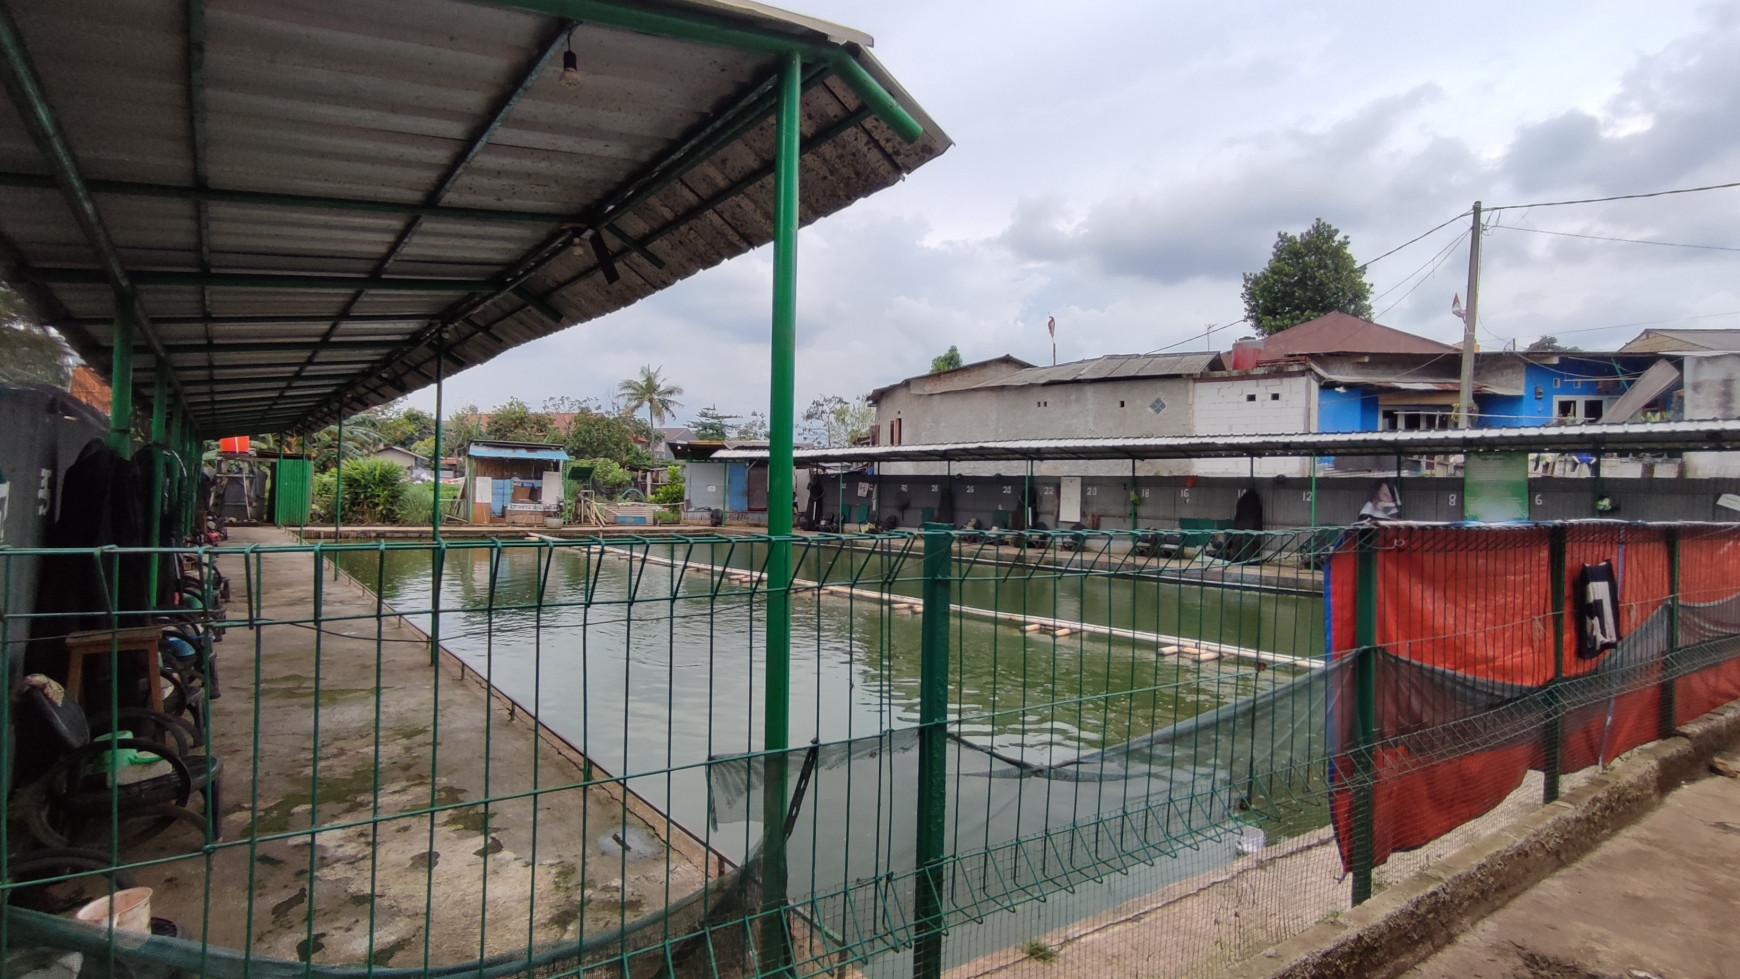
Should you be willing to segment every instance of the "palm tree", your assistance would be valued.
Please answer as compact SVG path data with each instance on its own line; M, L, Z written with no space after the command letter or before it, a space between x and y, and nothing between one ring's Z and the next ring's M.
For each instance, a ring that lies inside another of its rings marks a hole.
M631 414L644 406L648 411L649 423L655 432L662 420L681 405L675 398L684 392L680 386L667 383L661 375L662 366L655 368L649 365L643 365L638 378L626 379L619 383L618 394L625 402L624 410Z

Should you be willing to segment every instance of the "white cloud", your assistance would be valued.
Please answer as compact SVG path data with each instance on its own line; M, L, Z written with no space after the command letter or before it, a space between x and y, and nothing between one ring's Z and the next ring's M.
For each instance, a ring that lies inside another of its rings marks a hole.
M905 182L803 232L800 243L798 408L817 395L858 393L920 371L952 343L970 360L1008 352L1039 362L1051 357L1044 319L1058 317L1060 358L1159 349L1239 316L1238 274L1261 266L1277 229L1301 229L1320 216L1343 228L1363 258L1400 243L1482 198L1488 204L1592 196L1734 180L1740 164L1740 19L1734 5L1486 2L1432 10L1372 2L1331 9L1273 2L1209 9L1106 2L1063 8L1030 0L998 5L813 0L804 11L870 29L883 59L959 144ZM524 347L450 381L448 404L604 394L647 362L686 388L682 418L708 403L738 414L766 407L771 256L766 248L699 275L633 308ZM1732 254L1537 235L1504 228L1488 233L1482 280L1483 343L1553 334L1586 347L1611 346L1636 333L1635 323L1740 310ZM1739 191L1643 202L1501 213L1504 226L1734 246ZM1459 331L1448 301L1464 288L1465 254L1454 249L1424 282L1410 276L1464 229L1456 225L1372 267L1385 323L1446 339ZM1689 325L1740 325L1738 317L1691 321Z

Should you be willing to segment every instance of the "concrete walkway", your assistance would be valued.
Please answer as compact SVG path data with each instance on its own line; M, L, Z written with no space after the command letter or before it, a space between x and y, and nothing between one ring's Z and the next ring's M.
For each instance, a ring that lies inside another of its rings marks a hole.
M454 658L431 667L427 636L390 613L377 620L375 596L347 577L316 569L310 552L259 554L251 575L258 594L247 595L250 572L243 555L222 555L218 567L232 579L231 629L216 649L223 694L212 706L211 750L225 765L224 839L207 861L188 827L177 827L126 858L167 860L138 872L139 883L155 888L153 913L176 920L187 937L276 959L399 967L459 963L536 944L604 934L701 886L706 858L685 838L670 848L659 843L670 828L643 804L601 787L587 788L574 750L537 730L523 709L487 692ZM289 544L292 536L273 528L235 528L228 546ZM639 841L632 859L609 844L614 835ZM239 626L250 606L267 626Z
M1684 786L1667 796L1658 809L1611 838L1583 859L1545 879L1405 975L1411 979L1641 979L1740 979L1740 780L1712 776ZM1740 767L1740 751L1717 756Z

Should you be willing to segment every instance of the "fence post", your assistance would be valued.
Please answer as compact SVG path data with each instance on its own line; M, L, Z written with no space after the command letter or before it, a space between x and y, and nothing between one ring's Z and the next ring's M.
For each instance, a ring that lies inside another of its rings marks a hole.
M1660 666L1662 673L1659 690L1659 738L1669 738L1677 728L1677 680L1676 673L1679 648L1681 644L1680 625L1682 603L1681 598L1681 562L1679 527L1669 527L1664 531L1669 569L1669 601L1668 635Z
M913 979L938 979L942 974L942 939L947 926L944 898L947 789L946 731L948 704L949 638L951 595L952 524L925 523L920 692L920 749L918 769L916 838L918 876L916 891Z
M1562 524L1554 524L1548 530L1550 592L1553 644L1553 677L1548 686L1546 705L1549 715L1544 726L1543 803L1557 801L1560 794L1560 779L1562 768L1563 720L1559 687L1564 675L1564 657L1567 578L1567 550L1568 528Z
M1372 891L1372 870L1374 863L1375 767L1373 753L1377 730L1376 705L1376 624L1378 571L1377 566L1377 528L1367 527L1358 531L1356 546L1357 568L1355 640L1356 654L1356 706L1357 740L1354 758L1356 776L1353 803L1353 836L1350 852L1352 867L1352 903L1357 905L1370 898Z

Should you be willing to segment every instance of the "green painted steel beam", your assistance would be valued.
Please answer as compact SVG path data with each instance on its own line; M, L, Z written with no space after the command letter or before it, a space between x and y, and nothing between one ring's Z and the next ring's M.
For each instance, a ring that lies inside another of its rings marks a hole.
M592 227L601 225L618 235L612 219L669 186L689 170L760 123L777 106L776 71L729 107L683 140L673 151L627 180L590 213L569 223ZM371 374L391 370L409 354L431 343L438 327L469 322L469 318L521 285L567 246L567 232L553 236L522 258L497 291L452 306L437 322L405 346L388 354ZM804 85L819 84L829 72L824 67L805 74ZM637 242L645 260L662 265L650 251L651 238ZM551 308L539 312L555 323L563 322L559 312ZM477 331L502 344L488 329L472 324ZM431 383L434 379L425 371L412 370ZM868 117L868 110L863 108L854 123ZM386 382L403 392L403 386L391 378ZM658 237L670 232L674 225L663 226Z
M590 24L597 24L649 34L723 46L782 58L794 55L810 62L825 62L898 137L909 143L917 140L925 133L921 124L857 61L847 45L807 40L797 34L736 24L724 19L695 13L656 10L599 0L490 0L499 5L519 8Z
M93 194L146 198L160 198L224 204L378 214L394 217L412 216L427 219L453 220L550 226L562 223L569 218L565 213L461 207L369 199L237 190L113 180L90 180L86 185ZM53 177L32 173L0 171L0 186L41 189L55 189Z
M131 274L133 283L142 286L174 286L208 288L243 288L265 290L299 290L470 293L495 291L496 284L488 280L436 278L378 277L259 273L206 273L194 271L146 271ZM105 284L108 280L103 270L72 268L38 268L37 273L43 281L56 284Z
M175 316L153 317L154 326L169 327L260 325L264 326L329 324L339 317L335 314L310 315L306 314L286 315L259 314L232 316ZM425 322L433 318L430 314L363 314L343 317L344 324L380 324ZM75 317L66 321L80 326L106 328L113 321L109 318Z
M231 374L250 371L259 372L261 377L277 376L281 384L287 364L267 361L250 363L232 362L215 363L199 367L198 374ZM311 376L332 376L336 373L330 368L356 363L367 363L366 359L322 361L314 366L327 369L315 372ZM196 389L206 382L202 377L188 378L187 384L192 389ZM156 373L151 365L137 368L139 373L148 375Z
M553 323L559 326L567 322L564 314L545 299L523 287L516 287L511 290L512 294L525 302L528 306Z
M218 343L170 343L164 345L163 351L170 356L204 354L304 352L309 349L308 343L295 341L234 341ZM392 347L397 341L390 339L376 340L331 340L322 346L322 350L378 350ZM135 353L151 353L150 347L135 344Z
M80 171L78 164L47 100L23 39L8 8L0 5L0 59L4 64L0 77L34 144L50 169L53 181L100 264L97 281L114 289L116 315L130 321L155 351L161 347L142 303ZM131 387L122 378L111 378L112 388ZM180 395L179 379L172 374L169 381ZM131 343L126 340L125 353L130 359Z
M284 382L281 377L275 378L268 375L220 378L198 381L195 391L208 392L224 389L232 390L239 389L263 390L269 387L274 390L282 389ZM348 375L347 371L340 373L330 373L305 375L310 390L318 389L327 394Z
M674 151L627 181L591 213L572 223L604 228L617 235L612 219L677 181L681 175L757 125L778 105L777 71L729 108L683 141ZM566 236L554 236L524 257L496 290L458 304L437 319L440 325L458 324L520 286L567 246ZM773 173L771 163L706 200L701 206L686 211L681 218L663 224L656 233L638 238L639 255L658 266L650 245ZM872 114L868 104L803 141L802 152L806 153L858 125ZM431 343L436 331L434 325L403 347L388 354L374 370L363 375L392 371L405 356ZM831 69L819 65L805 71L802 83L805 89L824 80ZM538 311L556 324L566 321L554 307ZM296 423L298 427L328 412L324 404ZM634 246L611 257L619 263ZM427 372L412 369L427 381L434 381ZM598 270L595 266L569 283ZM534 298L529 292L521 300ZM396 380L386 382L398 388Z

